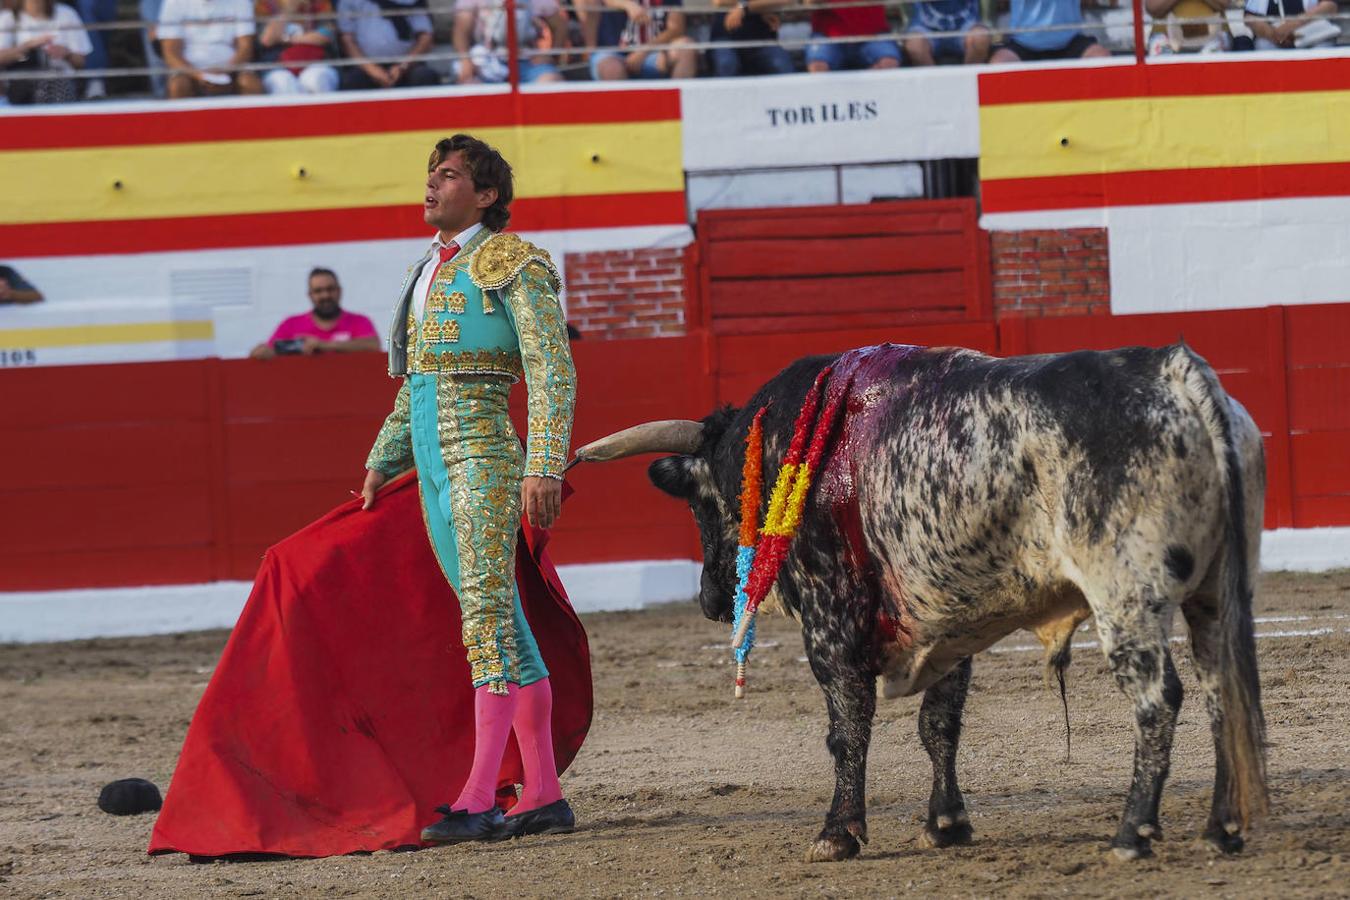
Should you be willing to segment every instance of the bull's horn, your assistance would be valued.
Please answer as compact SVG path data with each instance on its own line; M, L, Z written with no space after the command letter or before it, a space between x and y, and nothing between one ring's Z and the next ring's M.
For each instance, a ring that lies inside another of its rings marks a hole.
M636 425L587 444L576 451L576 461L593 462L606 462L648 452L682 454L691 454L700 446L703 426L700 422L689 420L663 420Z

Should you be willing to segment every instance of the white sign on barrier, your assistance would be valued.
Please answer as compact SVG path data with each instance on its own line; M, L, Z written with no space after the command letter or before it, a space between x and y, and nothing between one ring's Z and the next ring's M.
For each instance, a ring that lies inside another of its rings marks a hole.
M216 354L215 336L211 310L173 304L166 300L124 300L114 298L16 307L0 307L0 368L59 365L153 361L202 358Z
M977 157L979 153L978 67L954 66L922 71L896 70L759 78L693 80L681 86L685 169L697 172Z

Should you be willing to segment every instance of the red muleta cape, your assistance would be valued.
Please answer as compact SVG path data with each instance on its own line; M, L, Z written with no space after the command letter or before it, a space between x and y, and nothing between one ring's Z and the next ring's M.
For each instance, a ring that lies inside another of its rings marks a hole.
M381 491L373 509L362 512L359 501L347 503L268 550L252 591L191 722L178 763L150 841L149 853L176 851L205 856L260 853L315 857L420 845L420 828L439 817L432 809L455 798L469 774L474 746L473 690L461 637L459 607L426 537L415 478L406 476ZM524 526L518 542L517 574L524 610L549 671L554 696L553 734L560 773L576 757L590 725L593 699L587 638L544 549L547 533ZM499 803L510 805L522 771L514 735L506 751L499 782Z

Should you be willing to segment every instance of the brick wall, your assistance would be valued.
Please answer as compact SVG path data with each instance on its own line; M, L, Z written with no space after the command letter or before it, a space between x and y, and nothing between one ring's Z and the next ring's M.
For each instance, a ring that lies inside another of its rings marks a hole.
M992 232L991 237L991 260L995 317L1070 315L1110 315L1110 290L1106 230L1098 228Z
M684 309L685 279L684 249L662 248L571 253L565 257L566 292L565 296L569 322L581 331L585 338L611 339L685 335Z

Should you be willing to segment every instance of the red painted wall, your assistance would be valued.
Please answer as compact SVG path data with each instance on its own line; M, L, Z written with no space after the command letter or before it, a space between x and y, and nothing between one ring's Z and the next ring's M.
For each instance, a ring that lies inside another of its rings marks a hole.
M265 547L347 499L362 477L362 461L396 390L379 355L157 363L0 371L5 413L0 429L0 468L9 478L0 528L0 591L251 579ZM743 403L765 379L796 357L883 341L963 345L1005 355L1171 342L1184 338L1216 366L1226 387L1243 402L1266 433L1269 473L1267 527L1350 525L1350 304L1163 315L1055 317L944 325L716 337L705 331L681 338L579 342L574 347L581 387L574 440L584 442L639 421L702 416L718 402ZM575 468L570 477L577 491L556 531L552 552L560 563L698 557L697 538L686 508L652 489L644 476L648 458ZM516 390L518 426L525 392Z

